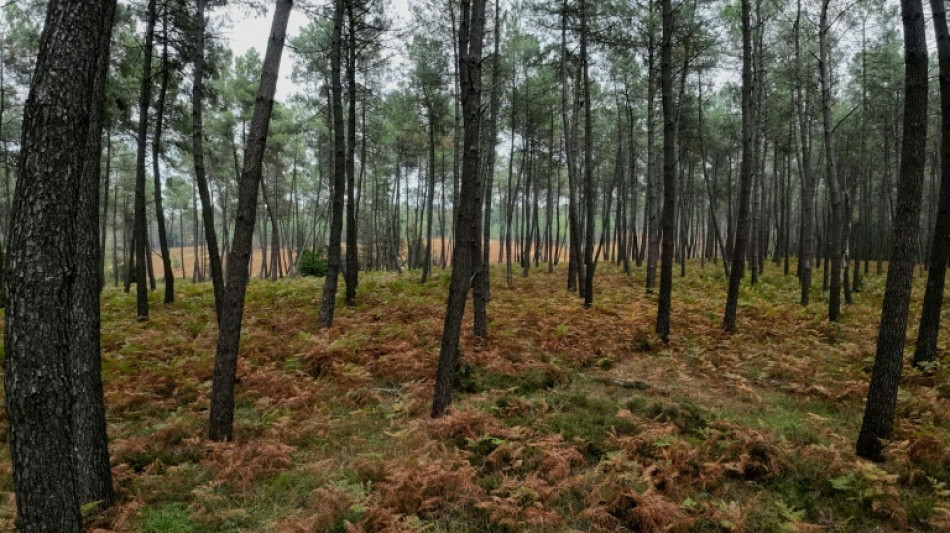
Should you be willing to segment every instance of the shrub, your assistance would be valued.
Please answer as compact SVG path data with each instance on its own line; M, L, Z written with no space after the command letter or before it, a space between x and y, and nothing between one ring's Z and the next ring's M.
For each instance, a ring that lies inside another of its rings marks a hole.
M309 250L305 250L302 254L299 260L299 270L302 276L308 276L325 277L327 272L327 261L319 257L319 256L316 252Z

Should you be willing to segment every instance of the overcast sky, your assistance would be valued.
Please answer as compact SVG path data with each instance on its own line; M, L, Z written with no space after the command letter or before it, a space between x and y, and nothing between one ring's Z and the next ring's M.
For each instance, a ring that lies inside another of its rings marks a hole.
M229 39L232 49L236 55L242 55L251 48L257 49L263 57L269 35L269 31L274 10L272 5L266 15L256 16L247 16L241 8L233 7L227 8L234 25L221 32L223 37ZM283 99L297 91L290 77L294 60L292 54L285 53L281 65L281 76L278 83L277 92L278 99ZM387 16L393 19L395 28L402 26L409 20L409 0L387 0L385 4L387 11ZM299 10L294 10L291 14L288 31L288 39L298 33L309 21L310 14Z

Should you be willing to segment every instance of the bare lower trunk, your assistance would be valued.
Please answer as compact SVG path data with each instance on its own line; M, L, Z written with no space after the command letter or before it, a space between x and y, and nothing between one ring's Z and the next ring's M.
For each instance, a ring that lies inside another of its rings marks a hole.
M227 287L219 323L220 331L216 349L211 398L209 429L209 438L220 441L233 439L234 400L234 390L245 300L257 206L257 197L263 172L263 162L264 154L288 20L292 6L292 0L278 0L263 65L261 79L249 132L241 179L238 185L238 203L235 222L233 243L230 252Z

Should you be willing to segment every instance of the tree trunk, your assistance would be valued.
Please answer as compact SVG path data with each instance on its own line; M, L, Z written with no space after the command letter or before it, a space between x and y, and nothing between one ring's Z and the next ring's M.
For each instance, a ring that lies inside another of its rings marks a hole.
M746 249L750 234L750 204L753 175L753 136L752 97L753 93L751 29L751 11L750 0L742 0L742 29L743 51L742 82L742 157L740 173L740 194L738 210L738 224L734 247L730 254L732 265L730 271L728 291L723 326L727 332L734 332L736 328L736 318L740 283L744 274Z
M6 271L6 293L4 381L17 509L17 530L26 533L43 532L78 533L83 531L80 503L91 494L111 500L111 481L108 475L108 459L103 470L101 459L107 456L101 390L96 388L99 353L98 314L84 307L99 302L98 200L101 115L109 34L115 6L113 1L71 3L51 0L41 36L29 96L24 107L16 190L11 214ZM77 473L94 475L96 479L79 482ZM81 347L73 344L76 333L82 333ZM89 315L81 317L74 311L78 305ZM77 445L96 447L78 451ZM82 361L72 360L81 353Z
M334 169L331 225L326 275L318 321L320 327L327 328L332 327L341 261L341 245L343 226L344 194L346 185L346 163L345 137L343 127L341 64L343 14L346 0L335 0L335 7L331 57L331 70L333 129L334 138L333 145L333 163Z
M101 145L105 104L105 91L110 63L111 35L116 6L114 0L102 2L102 10L98 62L90 109L90 124L83 175L78 197L79 207L75 226L76 236L76 276L72 291L70 315L70 355L73 401L73 432L76 458L79 504L93 504L96 511L112 506L114 498L108 444L106 414L101 376L100 317L100 295L103 278L102 264L103 250L98 240Z
M706 165L706 145L703 115L704 108L703 103L703 88L701 74L698 83L698 109L699 129L701 153L701 163L704 183L706 188L709 199L710 216L716 241L719 247L721 255L723 259L723 266L726 277L730 278L730 268L729 261L724 242L722 238L718 221L715 190L710 182Z
M584 174L586 209L586 229L584 259L584 307L589 308L593 302L593 281L595 266L594 258L595 232L595 202L593 152L592 114L591 110L588 48L588 23L587 4L586 0L581 0L580 6L581 12L581 36L580 51L582 66L582 76L584 107L585 134L584 147Z
M829 321L836 322L840 318L842 255L843 251L842 240L842 200L836 165L836 155L834 145L834 128L831 105L830 54L830 25L828 19L829 0L823 0L819 25L819 41L820 53L819 68L822 99L822 111L824 135L826 179L831 210L831 217L827 239L831 259L829 307L828 312Z
M660 276L660 288L656 326L656 332L664 342L668 342L670 330L671 300L676 222L676 148L674 140L676 136L676 119L674 111L673 93L672 52L673 13L671 0L662 0L663 34L661 48L661 95L664 125L663 183L662 241Z
M576 130L573 127L569 111L567 55L567 29L568 25L567 16L568 7L567 0L563 0L561 18L560 68L561 72L561 108L564 136L564 142L568 172L568 197L569 265L567 287L568 291L573 291L583 284L583 277L580 266L580 243L579 222L576 187L577 189L576 139L573 134Z
M194 40L195 48L194 73L192 101L192 152L195 170L195 176L202 207L202 217L208 252L210 271L214 291L216 315L219 321L223 310L224 279L214 220L214 210L205 173L203 138L204 70L205 36L206 27L205 14L206 0L197 0L197 14Z
M259 190L263 172L263 160L288 21L293 4L291 0L278 0L271 29L245 152L243 169L240 181L233 240L230 251L227 288L223 298L222 313L219 322L220 332L216 349L211 399L209 438L219 441L233 440L234 390L247 284L249 277L249 264L253 249L252 244Z
M815 247L815 221L814 206L817 181L814 176L811 161L810 121L811 113L809 101L803 90L804 83L802 69L800 38L802 11L801 0L798 0L795 27L795 37L796 103L798 119L798 142L800 173L802 177L802 246L799 252L799 261L801 294L800 303L803 307L809 305Z
M939 0L932 0L931 3L937 47L940 74L939 78L941 117L940 178L941 182L936 220L933 233L928 276L914 358L914 366L922 367L936 360L938 339L946 273L950 251L950 34L947 23L945 3Z
M426 204L426 237L422 276L421 283L427 282L432 262L432 222L435 187L435 146L436 140L434 115L430 104L429 115L429 154L427 184L428 188Z
M110 190L112 154L112 131L111 127L106 135L107 139L106 158L106 167L102 177L103 201L102 216L100 226L101 232L101 236L99 248L100 252L100 263L99 267L100 281L100 287L104 288L106 284L105 274L106 258L105 252L107 244L108 229L109 199L112 193ZM0 275L0 293L2 293L2 275ZM113 266L114 273L118 273L116 267ZM115 212L115 206L113 206L113 212Z
M271 258L270 263L271 267L269 273L272 281L276 281L279 274L280 251L281 247L280 244L279 227L277 214L276 197L276 178L275 181L275 194L272 198L268 193L265 181L262 176L261 183L261 189L265 211L270 220L271 226ZM262 257L266 255L266 246L262 250Z
M139 119L136 138L137 148L134 205L134 242L136 295L138 320L148 320L149 314L147 276L147 261L151 261L147 253L148 229L146 217L145 183L146 177L146 157L149 107L151 102L152 78L152 60L154 33L156 21L156 0L149 0L147 4L145 38L143 52L143 61L139 100Z
M485 146L484 191L484 214L482 244L481 270L483 274L480 278L481 283L474 288L474 335L483 338L487 338L487 305L490 300L490 277L491 272L490 259L491 235L492 197L494 181L498 128L498 117L500 110L500 46L501 36L500 1L496 0L495 4L492 67L489 110L490 114L488 132L485 141Z
M169 304L174 301L174 275L171 262L165 225L165 218L162 200L162 183L160 169L160 158L163 151L162 139L165 107L168 86L170 66L168 62L168 8L166 8L163 18L163 40L160 73L160 87L156 107L156 118L152 151L152 157L155 203L155 211L162 262L165 289L164 294L164 303Z
M356 124L356 96L357 92L356 77L357 46L356 27L356 20L354 13L353 0L346 1L349 22L348 59L346 68L348 84L348 119L346 151L346 269L344 273L345 289L345 302L347 306L354 306L357 292L359 267L358 254L358 223L356 215L355 183L356 179L355 166Z
M901 7L904 31L905 81L904 122L897 205L894 220L894 240L888 269L877 348L861 430L857 441L856 450L859 457L882 462L884 443L893 436L893 422L902 367L903 352L916 251L916 238L919 228L919 216L925 160L924 148L927 134L928 64L924 15L921 0L902 0Z
M656 123L655 114L655 103L656 83L655 48L653 40L653 29L649 28L648 42L647 81L648 86L647 93L647 197L645 213L645 227L644 246L646 246L647 267L646 278L646 292L651 293L656 289L656 271L660 244L659 219L660 215L656 166L655 131ZM651 6L655 5L654 0L650 1Z
M464 115L464 139L459 212L457 217L456 242L453 253L452 270L434 393L432 412L433 418L442 416L451 402L451 391L459 361L459 337L469 288L478 269L481 213L480 137L481 73L483 38L485 19L485 0L461 0L461 13L458 32L459 52L458 60L460 93Z

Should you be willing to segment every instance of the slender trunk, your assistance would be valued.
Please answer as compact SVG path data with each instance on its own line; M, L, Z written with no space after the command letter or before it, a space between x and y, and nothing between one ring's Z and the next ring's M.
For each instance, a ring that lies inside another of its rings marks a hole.
M650 27L648 38L647 85L647 180L647 207L645 211L645 227L644 246L646 246L647 269L646 276L646 293L652 293L656 287L656 271L660 244L659 219L660 215L659 202L659 188L657 183L655 137L656 121L655 114L656 82L655 47L653 41L653 31Z
M485 141L485 148L484 189L484 219L482 225L482 247L480 284L474 288L474 335L483 338L487 338L487 305L490 300L491 269L490 262L492 203L498 130L498 117L500 110L500 45L501 37L500 0L495 0L493 44L494 48L491 66L492 71L490 92L489 125Z
M580 236L577 197L577 191L576 138L574 134L576 130L573 126L569 111L567 55L567 30L568 24L567 15L568 7L567 0L563 0L561 18L560 68L561 72L561 108L564 136L564 144L568 170L568 199L569 263L567 287L568 291L578 290L583 284L580 262Z
M357 177L355 171L356 126L357 121L356 116L357 87L356 82L357 44L356 28L357 20L354 13L354 4L352 0L346 1L349 24L348 42L347 46L348 58L346 66L348 85L348 117L346 147L346 268L344 273L345 291L345 302L347 306L354 306L356 302L359 266L358 253L358 225L356 213L357 207L355 195L355 184Z
M703 102L703 87L701 73L698 82L698 96L699 94L698 107L699 130L701 153L701 163L704 183L706 188L709 199L710 217L716 241L719 247L723 260L723 266L726 277L730 277L729 259L721 233L718 222L715 189L711 186L706 165L706 143L703 116L704 109Z
M478 278L478 262L480 255L481 190L480 159L480 138L481 72L483 36L485 21L485 0L461 0L461 13L459 27L459 80L461 100L464 111L464 141L460 197L462 202L459 207L456 245L453 252L452 271L433 400L432 417L439 417L443 415L451 402L451 390L459 362L459 337L469 286Z
M139 119L136 138L137 148L134 205L134 252L136 263L135 274L137 310L137 319L148 320L149 314L147 276L147 263L151 259L147 255L147 230L145 190L148 119L152 86L152 60L154 33L156 21L156 0L149 0L147 4L145 38L143 53L143 61L139 100Z
M596 266L594 261L595 231L595 200L594 179L592 115L590 97L589 61L588 52L588 23L587 4L586 0L581 0L581 36L580 51L582 66L582 76L584 107L585 136L584 145L584 163L583 167L585 188L586 211L586 229L584 259L584 271L585 275L584 292L584 307L589 308L593 302L593 285L594 271Z
M727 332L734 332L736 328L736 318L740 283L744 273L746 248L750 233L750 199L752 190L753 168L753 136L752 97L753 93L751 27L751 11L750 0L742 0L742 31L743 53L742 80L742 157L740 174L740 194L738 210L738 225L734 248L730 253L732 263L723 326Z
M940 188L938 205L933 233L927 282L914 357L914 366L923 367L937 359L937 342L941 318L946 272L950 255L950 32L947 24L945 3L939 0L931 0L931 4L938 56L941 122L940 139Z
M425 248L421 283L427 283L432 262L432 222L435 187L435 146L436 140L434 115L430 106L429 113L429 140L427 180L428 191L426 195L426 213Z
M332 209L332 216L328 254L328 267L318 319L318 326L327 328L332 327L341 261L341 245L343 225L344 194L346 185L346 160L345 139L343 124L341 67L343 14L346 0L335 0L335 7L331 57L332 108L334 141L333 163L334 167Z
M824 135L826 180L831 210L831 218L827 239L830 252L831 269L828 318L832 322L838 321L840 315L841 277L843 250L842 241L842 200L836 165L836 157L834 145L834 127L832 113L830 69L831 54L830 47L830 25L828 19L828 11L830 0L823 0L819 25L819 40L820 54L819 69L822 99L822 111Z
M106 135L107 139L106 154L106 167L102 178L103 184L103 205L101 221L101 234L99 250L100 250L100 263L99 267L100 281L100 288L104 288L106 284L105 272L108 229L109 203L109 199L111 194L110 187L112 156L112 132L110 128ZM0 275L0 292L2 292L2 275ZM117 271L114 265L113 270ZM113 205L113 213L115 209Z
M225 290L223 273L214 220L214 207L211 201L204 163L203 129L204 83L204 64L206 23L205 16L206 0L197 0L196 26L194 40L195 46L194 73L192 99L192 153L194 162L195 176L202 207L202 217L207 245L210 271L214 292L216 315L219 321L222 314L223 296Z
M233 440L234 390L246 292L249 275L248 268L252 252L253 231L256 219L257 197L263 172L263 159L288 21L292 5L292 0L278 0L263 65L260 84L251 122L241 179L238 185L239 190L233 241L230 251L227 288L223 299L222 314L219 321L220 332L216 349L211 398L209 429L209 439L220 441Z
M798 119L798 132L799 170L802 177L802 246L799 252L799 260L801 295L800 302L802 306L809 306L814 254L815 256L815 218L814 209L817 180L814 176L811 161L810 120L811 114L809 100L804 91L800 41L802 11L801 0L798 0L795 27L795 65L797 84L795 94Z
M662 250L661 257L660 288L656 326L656 331L664 343L668 342L670 330L671 302L676 221L676 169L677 165L674 139L676 138L676 120L673 101L672 56L673 9L671 0L662 0L663 34L661 49L661 95L664 124L663 172Z
M174 278L165 225L165 218L162 200L162 185L160 169L160 160L163 150L162 139L166 98L168 89L169 73L170 66L168 62L168 8L166 8L163 16L162 29L162 37L163 41L160 68L160 85L156 108L156 118L152 151L152 156L155 204L155 212L163 269L165 291L164 292L164 303L169 304L174 301Z

